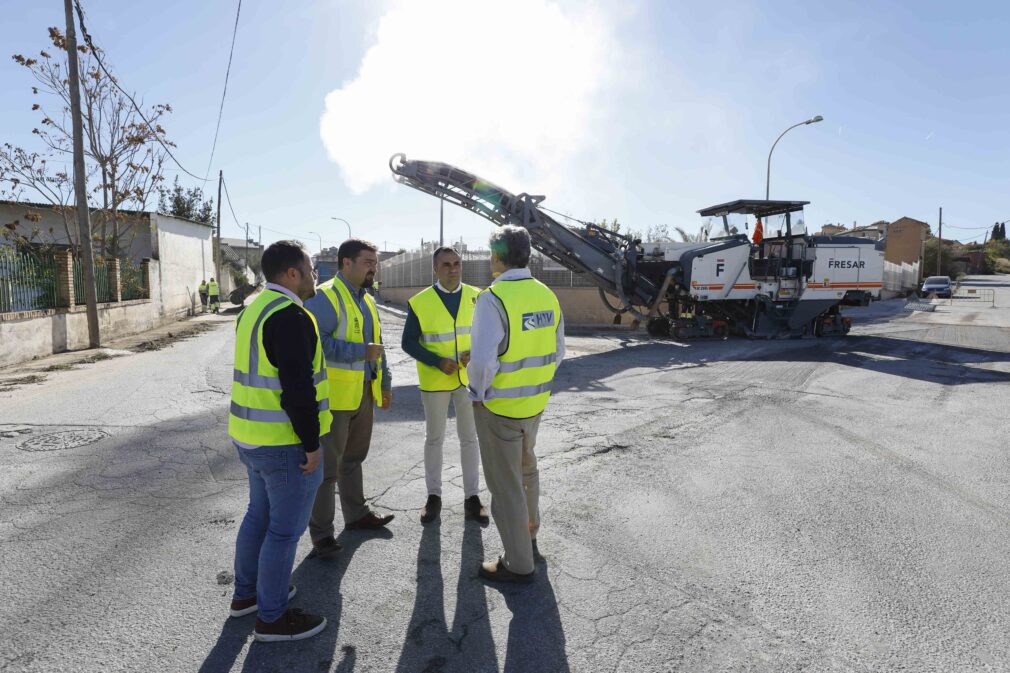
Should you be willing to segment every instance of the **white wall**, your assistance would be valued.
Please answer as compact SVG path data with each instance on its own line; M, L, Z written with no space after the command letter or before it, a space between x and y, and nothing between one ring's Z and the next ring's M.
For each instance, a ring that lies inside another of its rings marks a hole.
M151 299L99 305L100 330L104 341L145 331L195 312L199 306L197 289L201 280L214 275L212 237L214 227L166 215L151 214L156 246L151 254L150 275ZM78 306L71 309L65 308L24 314L34 316L13 318L16 314L7 314L0 322L0 368L62 351L88 348L87 319L84 306Z
M76 220L72 219L70 225L71 238L69 238L64 216L56 212L51 207L42 205L0 203L0 226L17 222L16 232L31 239L33 229L37 228L39 235L33 239L37 242L50 243L62 246L75 245L77 240ZM123 234L123 245L128 247L127 256L138 263L142 258L152 258L151 229L150 222L146 213L139 215L120 215L119 218L130 217L134 227ZM92 213L91 218L93 233L99 233L100 222L99 215ZM28 214L36 215L42 218L37 223L27 219ZM68 217L75 218L72 212ZM94 253L99 252L97 245Z
M151 214L156 234L156 247L151 256L159 261L160 271L158 284L151 289L160 304L162 314L181 315L199 305L198 289L200 282L215 275L213 257L213 226L162 214Z

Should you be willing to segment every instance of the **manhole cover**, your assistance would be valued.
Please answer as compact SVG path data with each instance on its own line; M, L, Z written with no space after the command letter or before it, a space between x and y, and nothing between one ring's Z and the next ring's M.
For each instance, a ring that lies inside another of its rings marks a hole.
M52 451L75 448L94 443L108 436L108 433L98 429L84 429L82 430L72 430L55 432L31 437L17 446L18 449L25 451Z

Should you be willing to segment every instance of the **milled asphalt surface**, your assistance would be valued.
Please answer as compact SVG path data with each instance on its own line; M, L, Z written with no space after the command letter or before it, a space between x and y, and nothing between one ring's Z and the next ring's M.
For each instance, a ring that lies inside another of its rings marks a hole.
M895 300L857 311L854 333L845 339L660 343L621 331L572 337L540 435L544 562L533 586L496 588L475 580L476 563L501 552L495 527L464 526L456 439L448 438L445 503L441 525L421 528L423 416L412 363L394 347L394 410L378 415L365 481L376 507L398 514L386 537L344 533L342 554L332 562L306 560L307 538L300 545L293 579L301 591L293 605L327 615L331 625L318 638L290 644L252 644L253 618L227 619L234 537L246 503L246 477L225 435L233 337L228 316L215 329L158 351L132 354L47 374L45 381L0 393L0 671L630 671L1010 671L1010 422L1010 276L973 280L997 292L997 309L957 304L909 316ZM386 314L387 342L398 345L400 320Z

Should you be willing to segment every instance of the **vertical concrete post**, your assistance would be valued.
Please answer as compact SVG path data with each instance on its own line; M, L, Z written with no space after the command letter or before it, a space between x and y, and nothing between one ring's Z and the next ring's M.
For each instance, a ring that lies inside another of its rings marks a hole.
M73 260L72 253L68 250L60 250L55 253L56 268L57 296L60 306L73 307L75 304L75 297L73 273Z
M142 285L146 298L152 298L151 278L150 271L150 263L151 261L148 257L141 260L141 267Z
M122 284L120 270L120 261L117 257L107 262L107 269L110 292L112 301L119 302L122 300Z

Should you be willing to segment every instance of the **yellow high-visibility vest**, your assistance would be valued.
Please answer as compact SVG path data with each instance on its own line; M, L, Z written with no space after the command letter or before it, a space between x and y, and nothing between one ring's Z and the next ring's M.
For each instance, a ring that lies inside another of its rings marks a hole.
M368 363L363 359L350 363L337 362L326 359L326 370L330 386L330 410L355 410L360 406L363 393L365 373ZM337 326L331 336L336 339L352 343L363 344L363 316L356 301L340 277L335 277L316 288L329 299L337 317ZM381 328L376 307L371 296L366 292L363 297L372 319L374 343L381 343ZM372 395L376 406L381 406L382 392L382 357L375 364L377 376L372 383Z
M466 284L461 284L459 309L455 318L450 314L434 286L428 288L411 297L408 302L419 322L421 330L421 343L429 350L443 358L447 358L459 364L459 354L470 351L470 338L474 306L480 289ZM468 385L465 367L461 366L455 374L447 375L438 368L426 364L418 360L416 364L422 392L449 391Z
M269 446L300 444L301 440L295 432L288 416L280 405L281 389L278 369L269 361L263 343L263 326L267 318L295 302L282 293L269 289L263 291L240 315L237 323L234 365L229 422L229 434L235 441L250 445ZM329 410L329 386L326 376L323 354L316 327L316 346L313 358L313 367L321 436L329 432L332 420ZM305 310L315 327L316 322L312 314ZM309 451L318 447L304 447Z
M206 282L203 280L199 286L198 291L200 293L206 294L208 291L208 287Z
M493 293L504 306L508 321L508 344L506 352L499 356L499 368L492 382L491 397L483 403L489 410L498 415L517 419L533 417L543 412L549 400L556 364L557 348L556 335L561 316L561 310L557 297L548 287L535 278L514 280L500 280L484 291Z
M208 294L213 295L219 295L219 284L215 281L211 281L208 285Z

